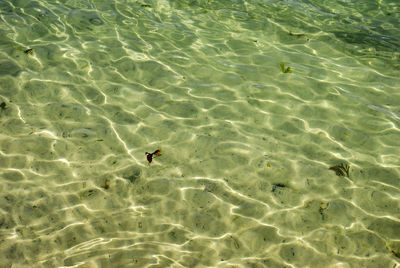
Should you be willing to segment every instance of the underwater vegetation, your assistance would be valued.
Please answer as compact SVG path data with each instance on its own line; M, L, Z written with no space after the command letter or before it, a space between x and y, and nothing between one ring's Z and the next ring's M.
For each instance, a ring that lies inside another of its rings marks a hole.
M400 252L397 252L393 250L392 251L391 250L392 254L398 258L400 258Z
M32 55L33 53L33 48L29 48L31 49L27 49L23 51L26 55L27 54Z
M348 164L342 163L341 164L330 167L329 169L335 171L336 175L339 176L348 177L349 179L349 172L350 166Z
M22 47L18 47L11 44L10 43L10 47L19 51L21 51L28 55L32 55L34 51L34 49L33 48L29 48L24 50Z
M282 62L280 62L280 66L283 73L292 73L291 67L289 67L285 68L285 64Z
M306 37L306 34L298 33L292 33L290 30L289 34L290 36L301 37Z
M289 187L287 185L280 183L275 183L272 185L272 189L271 192L275 192L277 189Z
M161 156L161 149L158 149L152 153L145 152L146 158L147 156L147 160L150 164L152 161L154 156L155 157Z
M110 178L109 180L108 178L104 180L104 185L103 183L102 188L105 188L103 189L108 190L110 187Z
M7 109L7 104L4 102L3 101L0 105L0 109L3 110Z
M383 34L377 34L367 29L362 29L364 30L352 32L344 31L334 31L333 33L337 38L346 42L346 43L359 45L363 48L373 48L379 51L394 52L398 52L398 47L400 43L400 39L394 37L389 35L384 29L379 29Z

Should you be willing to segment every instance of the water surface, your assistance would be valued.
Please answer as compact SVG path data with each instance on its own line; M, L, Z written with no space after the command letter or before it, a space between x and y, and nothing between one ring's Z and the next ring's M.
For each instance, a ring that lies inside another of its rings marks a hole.
M395 1L286 0L250 1L99 1L9 1L0 2L0 253L1 267L350 267L400 267L400 182L399 178L400 114L400 59L399 3ZM151 153L160 148L163 152L149 164L144 152ZM349 165L349 172L336 172L329 167Z

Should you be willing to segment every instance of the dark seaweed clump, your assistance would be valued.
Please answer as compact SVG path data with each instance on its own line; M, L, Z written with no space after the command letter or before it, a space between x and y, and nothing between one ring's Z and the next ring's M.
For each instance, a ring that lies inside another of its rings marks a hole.
M23 51L25 54L32 55L33 53L33 48L28 48L30 49L27 49Z
M282 188L286 188L287 186L287 185L280 183L274 183L272 186L272 190L270 191L274 192L278 189Z
M90 23L97 26L102 25L105 23L99 18L90 18L89 21Z
M350 166L348 164L342 163L341 164L330 167L329 169L335 171L335 172L337 176L348 177L349 179L349 174Z

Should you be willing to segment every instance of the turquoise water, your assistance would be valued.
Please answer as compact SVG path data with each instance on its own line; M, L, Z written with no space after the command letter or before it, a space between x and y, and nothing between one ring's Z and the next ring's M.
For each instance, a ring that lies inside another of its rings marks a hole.
M400 267L400 90L400 5L398 1L307 0L287 1L70 1L9 1L0 1L0 267ZM145 152L152 153L161 148L161 156L154 155L151 164L147 161Z

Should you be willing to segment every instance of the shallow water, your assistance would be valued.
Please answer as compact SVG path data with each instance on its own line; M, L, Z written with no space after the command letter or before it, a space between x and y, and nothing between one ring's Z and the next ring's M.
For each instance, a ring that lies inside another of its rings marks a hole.
M9 1L0 2L0 191L0 267L365 267L400 267L400 182L399 178L400 112L400 50L399 3L395 1L288 1L71 1ZM161 149L162 153L149 164L144 153ZM348 174L341 168L328 169L341 164L350 166Z

